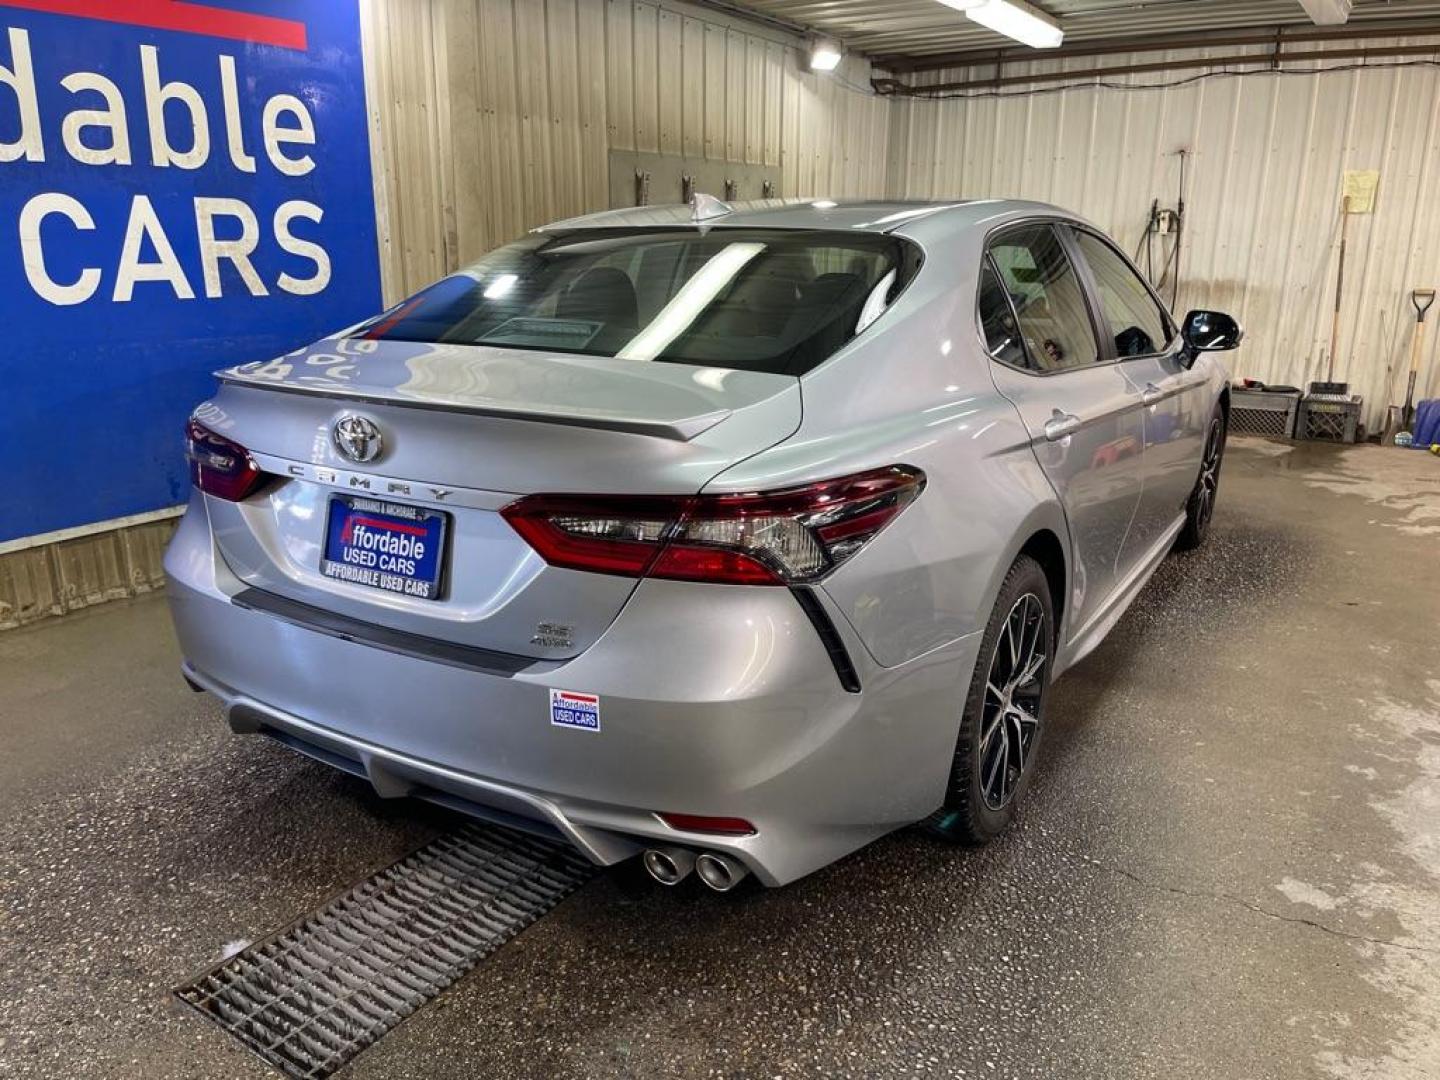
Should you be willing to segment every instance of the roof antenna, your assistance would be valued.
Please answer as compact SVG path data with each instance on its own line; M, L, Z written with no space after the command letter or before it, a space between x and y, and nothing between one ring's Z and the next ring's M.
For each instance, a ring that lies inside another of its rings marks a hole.
M690 198L689 203L692 221L696 223L702 223L709 220L731 214L735 211L731 205L714 196L696 191Z

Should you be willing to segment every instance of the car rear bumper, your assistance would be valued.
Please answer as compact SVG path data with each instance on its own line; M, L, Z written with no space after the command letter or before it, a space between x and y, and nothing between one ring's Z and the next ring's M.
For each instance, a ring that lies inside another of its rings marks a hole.
M819 633L794 597L784 590L646 580L599 642L574 659L487 668L483 658L431 657L384 642L359 642L340 630L235 602L244 589L216 553L202 507L191 507L166 557L171 604L189 679L219 697L234 731L265 733L326 762L368 778L381 796L415 795L479 816L562 835L598 864L614 863L657 841L731 853L771 886L793 880L934 809L941 801L977 640L973 635L897 668L877 668L841 617L834 620L861 682L861 693L846 692ZM598 732L555 726L549 717L551 689L597 694L601 700ZM659 811L746 818L757 827L754 836L724 837L674 831L656 816Z

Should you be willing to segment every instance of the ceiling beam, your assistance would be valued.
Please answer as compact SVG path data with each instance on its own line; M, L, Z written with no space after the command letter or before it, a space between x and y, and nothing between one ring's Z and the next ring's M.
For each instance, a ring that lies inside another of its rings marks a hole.
M1417 56L1433 56L1440 52L1440 45L1423 44L1344 48L1325 50L1286 51L1278 54L1245 54L1122 64L1081 69L974 78L913 87L896 79L874 78L872 84L878 93L884 95L923 97L963 95L967 92L986 92L1009 86L1074 81L1079 88L1089 85L1091 80L1133 74L1250 66L1271 66L1297 61L1348 60L1375 60ZM1135 89L1145 89L1144 84L1137 84Z
M1229 47L1297 42L1332 42L1389 37L1399 38L1440 34L1440 19L1369 20L1340 27L1279 26L1257 30L1187 32L1109 38L1065 44L1038 57L1034 50L1019 48L989 48L927 54L871 54L873 65L895 72L910 72L997 65L1041 59L1047 60L1181 49Z

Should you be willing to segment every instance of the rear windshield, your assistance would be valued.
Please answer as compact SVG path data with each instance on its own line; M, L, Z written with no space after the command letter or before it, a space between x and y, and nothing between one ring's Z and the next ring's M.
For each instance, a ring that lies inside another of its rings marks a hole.
M586 230L531 236L493 252L474 265L415 295L357 333L368 338L475 345L681 363L793 375L805 374L876 319L910 279L921 260L917 247L886 235L798 230L752 230L716 227L702 234L698 229Z

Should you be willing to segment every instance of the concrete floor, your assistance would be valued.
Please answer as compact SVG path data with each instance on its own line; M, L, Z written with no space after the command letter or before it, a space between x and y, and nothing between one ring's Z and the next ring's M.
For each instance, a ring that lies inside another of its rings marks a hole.
M983 851L950 848L908 831L783 890L713 896L697 886L666 892L624 869L602 875L357 1060L349 1077L775 1076L1160 1077L1440 1077L1440 460L1411 451L1285 445L1234 439L1213 534L1203 552L1171 558L1101 650L1056 686L1042 765L1019 827ZM152 597L0 638L0 1076L264 1077L271 1074L207 1023L173 1005L166 991L234 944L275 930L449 826L443 812L375 798L364 785L265 742L228 735L212 702L182 686L163 601Z

